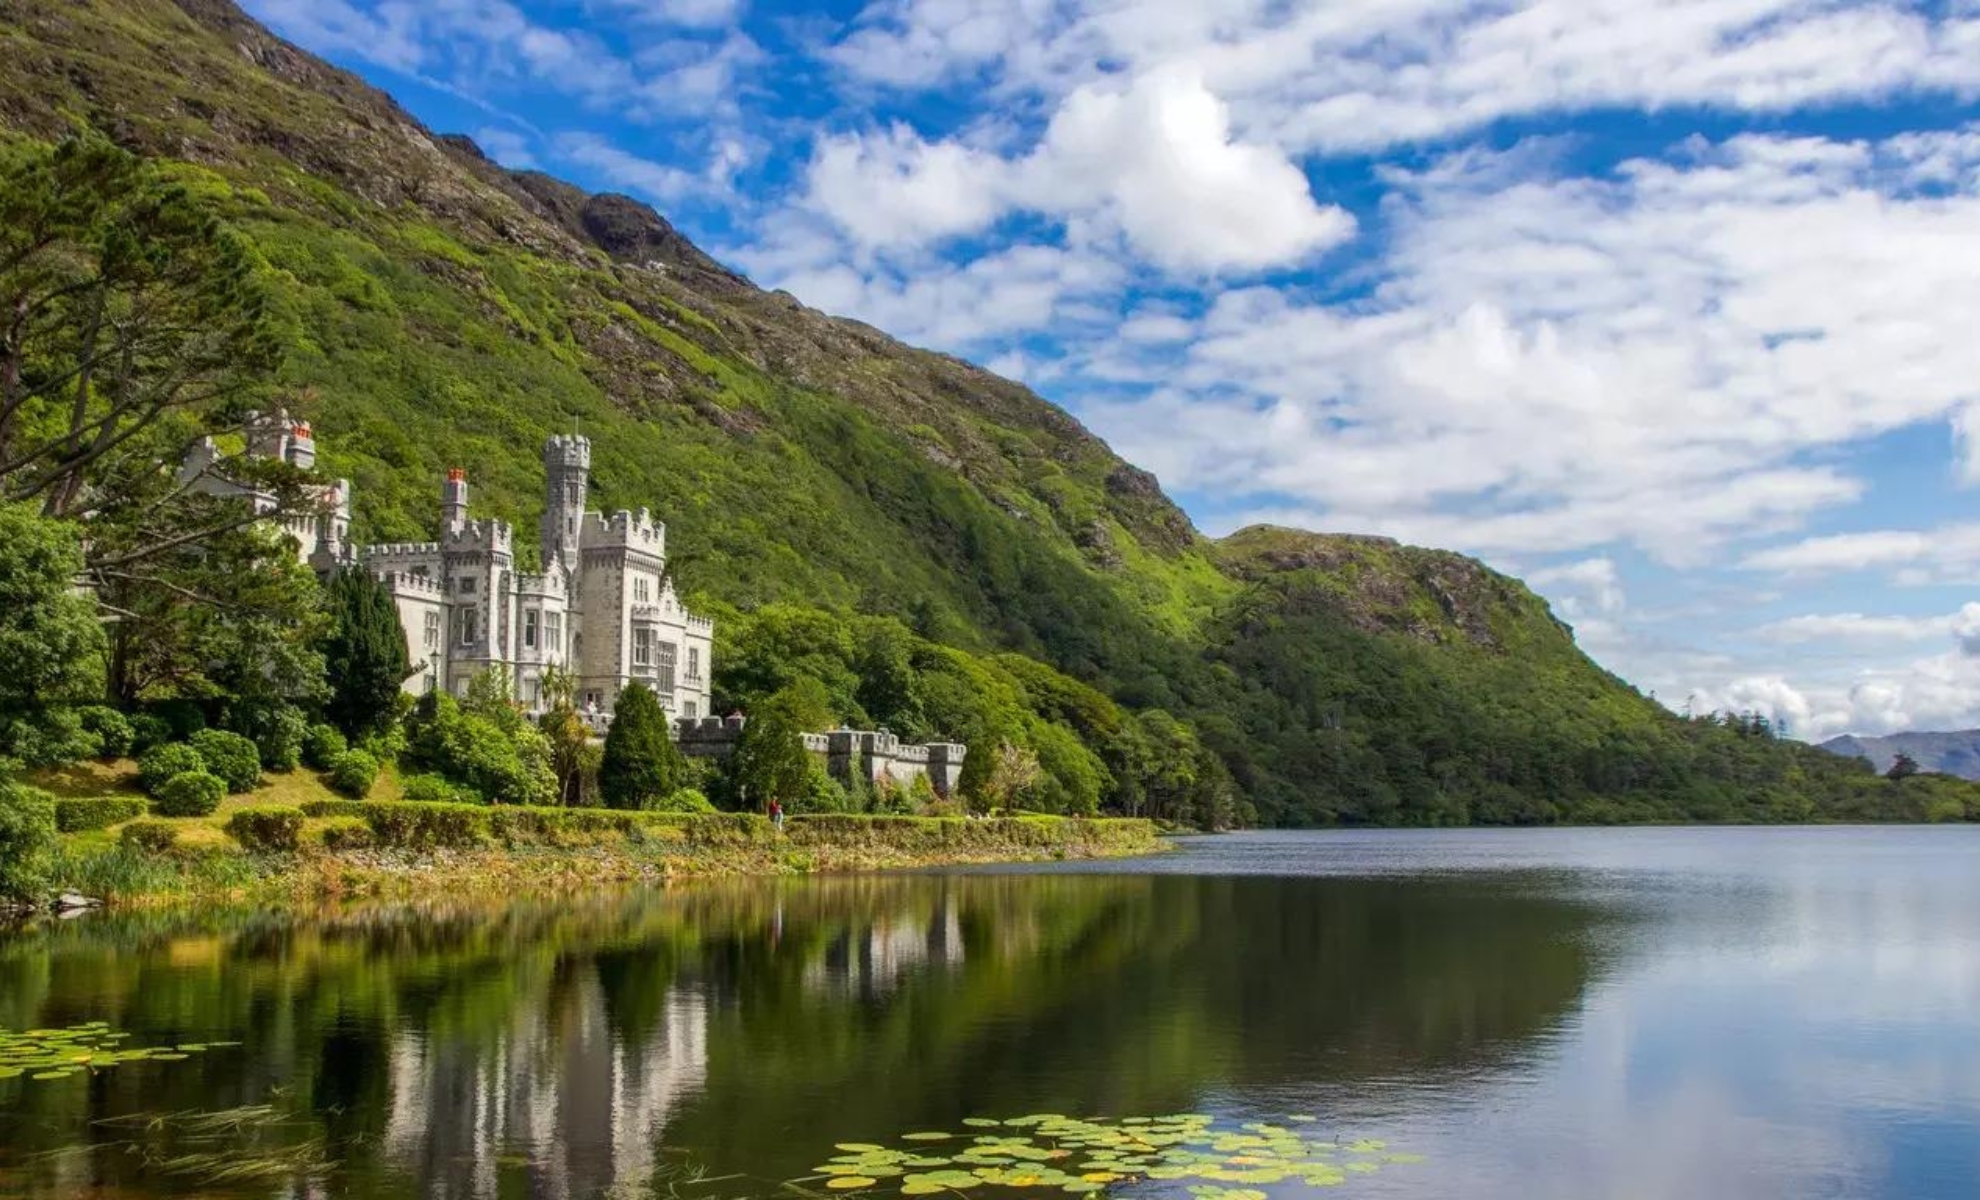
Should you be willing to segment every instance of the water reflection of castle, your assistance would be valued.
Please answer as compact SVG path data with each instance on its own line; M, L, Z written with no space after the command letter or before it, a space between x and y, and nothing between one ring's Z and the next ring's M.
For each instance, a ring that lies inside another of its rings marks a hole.
M616 1183L644 1181L655 1167L663 1129L678 1105L705 1085L708 1061L708 1006L698 990L669 986L656 1023L644 1031L613 1028L598 977L587 971L573 994L553 1012L526 1005L513 1010L494 1045L411 1032L398 1034L390 1050L391 1118L383 1136L388 1155L411 1177L427 1181L429 1197L486 1200L515 1191L502 1188L502 1175L514 1171L526 1177L526 1195L562 1199L602 1195Z
M551 979L506 990L488 1028L472 1028L477 996L456 995L444 1020L395 1033L387 1050L391 1114L380 1139L393 1171L421 1181L436 1200L492 1200L511 1195L565 1199L641 1193L659 1164L666 1126L708 1084L710 1016L729 984L677 976L659 948L647 947L557 967ZM803 943L808 960L796 974L803 1004L867 998L891 992L915 971L959 969L965 959L961 909L947 892L933 906L913 904L848 921L828 940ZM782 904L759 934L782 946ZM816 910L793 920L816 922Z

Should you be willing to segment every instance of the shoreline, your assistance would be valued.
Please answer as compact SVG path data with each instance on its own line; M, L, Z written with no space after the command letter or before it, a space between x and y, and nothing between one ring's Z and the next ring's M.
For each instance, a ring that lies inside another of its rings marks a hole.
M1170 847L1151 821L1130 818L815 816L790 818L782 831L755 815L689 816L626 814L610 827L585 829L531 827L528 810L481 810L509 821L494 832L472 828L437 837L431 827L408 828L397 821L409 807L439 817L456 805L351 803L317 815L348 830L363 822L369 837L333 847L309 839L294 850L252 850L232 845L198 844L150 853L115 841L66 844L58 872L61 887L117 912L209 904L284 908L350 900L417 900L441 895L560 894L703 879L836 875L932 867L1132 857L1162 853Z

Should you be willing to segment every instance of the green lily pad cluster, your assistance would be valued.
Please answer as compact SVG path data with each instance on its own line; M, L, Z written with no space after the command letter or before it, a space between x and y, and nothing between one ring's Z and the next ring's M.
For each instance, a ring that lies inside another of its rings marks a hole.
M1298 1130L1315 1119L1291 1115L1283 1123L1253 1122L1233 1126L1201 1114L1107 1120L1039 1114L1002 1120L975 1117L963 1121L964 1131L926 1131L903 1135L900 1148L871 1143L840 1143L839 1154L815 1168L817 1175L800 1183L822 1182L832 1192L891 1190L908 1197L991 1188L1054 1190L1077 1195L1104 1192L1112 1185L1149 1180L1191 1181L1187 1190L1198 1200L1267 1200L1263 1187L1291 1181L1309 1186L1336 1186L1389 1165L1421 1161L1417 1156L1389 1152L1384 1142L1313 1140Z
M0 1029L0 1081L24 1076L35 1081L54 1080L137 1061L181 1061L209 1049L240 1044L236 1042L191 1043L174 1046L136 1048L122 1045L132 1035L111 1030L106 1022L95 1022L63 1029L39 1029L20 1032Z

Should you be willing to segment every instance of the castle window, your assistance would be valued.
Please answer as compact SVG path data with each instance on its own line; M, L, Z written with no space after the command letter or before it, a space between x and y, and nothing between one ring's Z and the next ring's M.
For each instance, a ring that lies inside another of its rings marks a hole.
M459 591L464 594L473 594L475 591L476 579L470 575L459 579Z
M683 703L682 716L688 719L695 719L699 716L697 703L693 700L688 700Z
M457 642L461 647L471 646L476 643L477 612L471 608L460 608L455 611Z
M652 629L638 628L633 631L633 665L639 667L652 666L654 638Z
M440 648L442 633L441 626L441 614L437 611L429 611L424 614L423 629L423 649L430 654Z
M526 649L537 649L539 636L539 611L534 609L529 609L524 612L523 644Z
M564 652L563 629L563 614L554 612L546 612L543 617L544 625L544 646L549 652L560 655Z
M701 677L699 647L689 647L687 653L687 667L686 678L692 682L698 682Z
M676 656L676 646L671 643L662 643L659 648L659 663L658 680L659 690L665 693L671 693L675 684Z
M647 602L651 599L650 580L644 576L635 576L633 583L634 599L639 602Z

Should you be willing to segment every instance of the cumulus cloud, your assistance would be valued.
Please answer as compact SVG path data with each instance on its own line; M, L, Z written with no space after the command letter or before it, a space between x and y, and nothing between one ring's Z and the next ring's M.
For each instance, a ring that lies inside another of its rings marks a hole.
M1075 243L1121 236L1141 259L1175 271L1211 273L1293 265L1351 236L1355 222L1344 210L1315 201L1304 172L1280 151L1233 137L1227 109L1194 71L1177 67L1151 72L1125 84L1084 86L1065 99L1034 148L1011 156L956 140L927 141L904 124L871 133L825 137L818 145L807 176L806 206L830 219L860 246L901 249L979 231L1005 214L1028 211L1066 224Z
M1931 529L1879 530L1815 536L1762 549L1746 556L1740 564L1747 570L1773 572L1799 578L1871 572L1898 584L1967 583L1980 579L1980 523L1952 523Z
M1218 493L1232 521L1291 511L1332 526L1372 528L1485 551L1562 551L1628 539L1668 562L1697 562L1731 538L1790 530L1813 513L1857 498L1862 482L1805 454L1960 412L1980 380L1980 342L1964 334L1980 320L1980 193L1923 183L1963 172L1972 131L1884 143L1757 137L1688 146L1678 161L1639 160L1602 179L1538 169L1544 157L1457 153L1412 173L1394 172L1389 251L1369 299L1315 304L1273 287L1224 292L1201 321L1186 360L1163 391L1091 405L1093 424L1176 486ZM1867 539L1802 552L1898 554ZM1754 565L1784 567L1793 555L1756 554Z
M1595 557L1533 571L1526 576L1527 583L1549 595L1556 597L1567 616L1572 620L1587 614L1615 614L1626 606L1625 592L1616 563L1607 557Z

